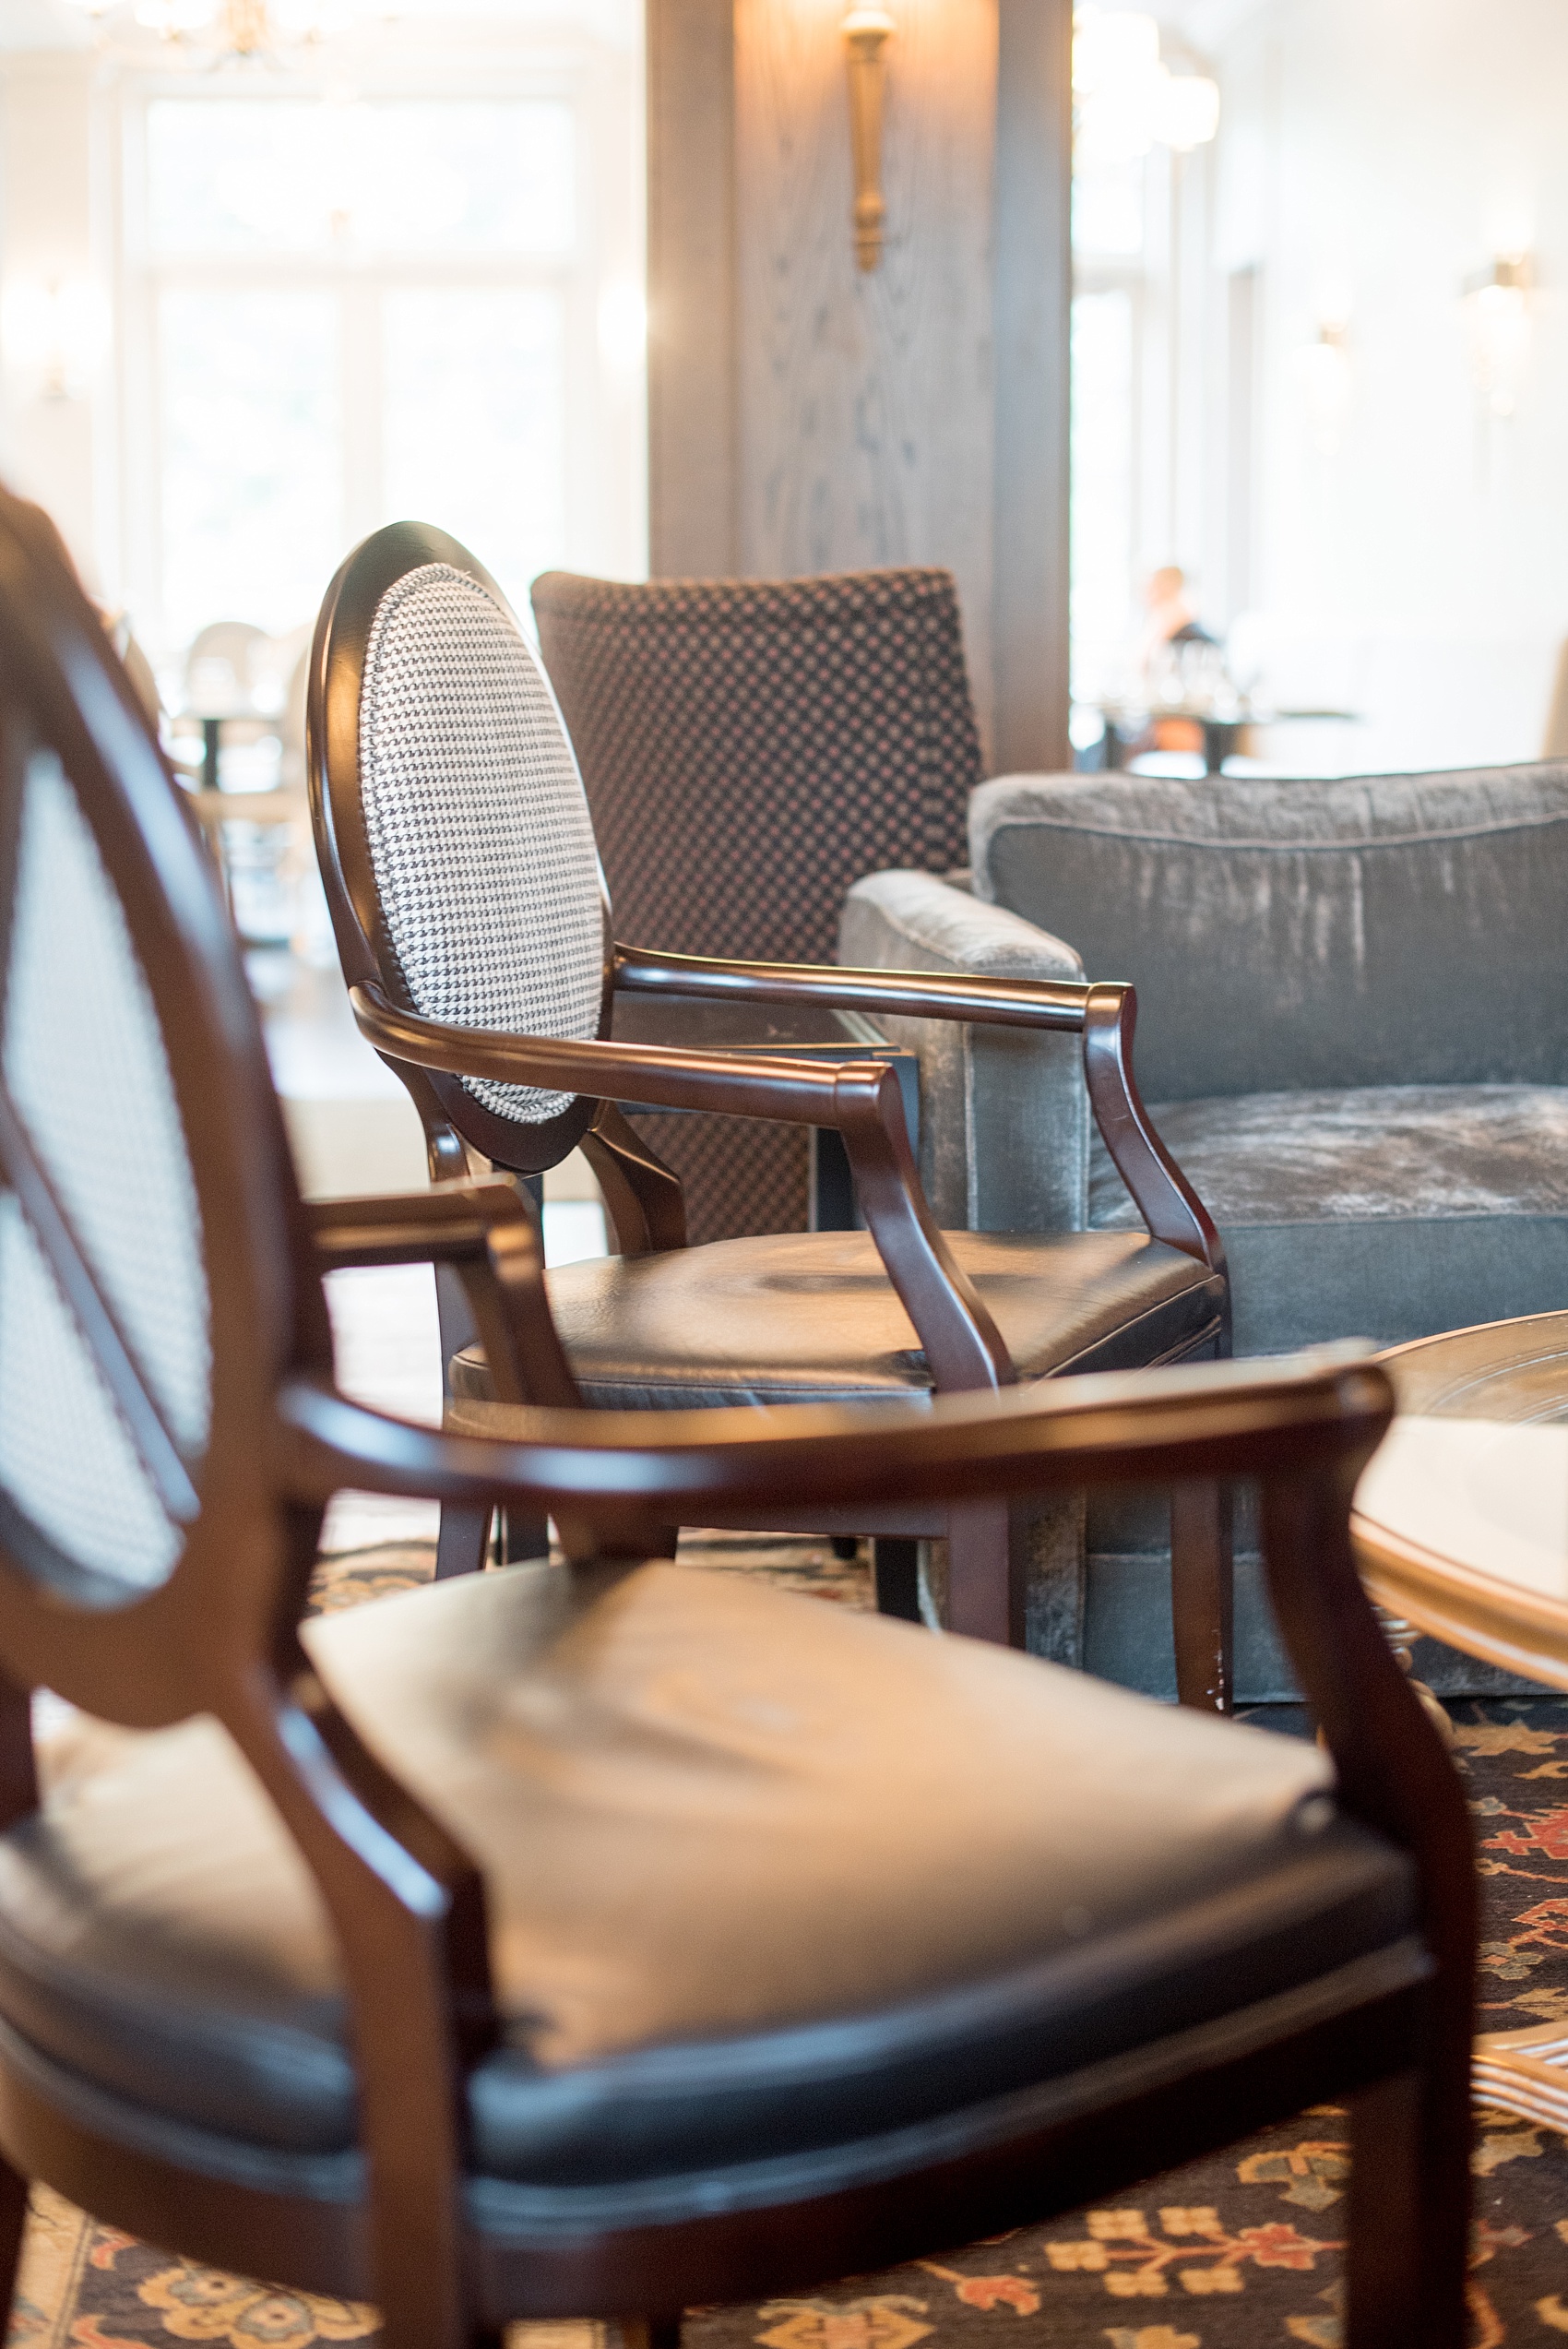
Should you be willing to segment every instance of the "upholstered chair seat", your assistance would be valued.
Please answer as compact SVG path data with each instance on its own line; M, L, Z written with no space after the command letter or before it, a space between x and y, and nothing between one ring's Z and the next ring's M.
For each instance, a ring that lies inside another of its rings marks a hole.
M639 1258L614 1257L562 1267L546 1276L552 1309L585 1399L603 1408L695 1408L743 1402L928 1397L932 1381L918 1335L888 1282L871 1236L861 1233L782 1234ZM954 1255L997 1323L1019 1377L1029 1378L1179 1359L1211 1337L1223 1294L1216 1273L1142 1232L1085 1234L1054 1250L1031 1236L955 1234ZM494 1399L481 1347L462 1351L451 1365L454 1401Z
M1144 1702L1080 1675L715 1574L651 1564L600 1585L532 1563L381 1601L309 1626L306 1647L357 1732L479 1863L490 1893L492 1961L505 2035L468 2080L480 2224L567 2227L587 2211L669 2218L751 2194L792 2154L806 2153L819 2191L877 2174L902 2131L981 2145L1021 2095L1054 2090L1118 2057L1149 2064L1160 2041L1355 1968L1392 1964L1420 1925L1410 1858L1336 1809L1331 1765L1315 1747ZM311 1873L245 1763L216 1723L202 1719L147 1736L0 1836L0 2022L52 2078L64 2067L134 2143L196 2129L283 2185L344 2192L358 2127L340 1957Z

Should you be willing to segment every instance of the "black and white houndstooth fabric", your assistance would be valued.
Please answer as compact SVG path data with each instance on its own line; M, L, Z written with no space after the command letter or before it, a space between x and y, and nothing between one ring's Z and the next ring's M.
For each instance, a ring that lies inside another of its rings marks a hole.
M510 617L479 582L447 565L428 564L405 574L381 600L367 646L360 713L361 790L372 862L390 942L416 1010L452 1024L584 1041L598 1034L602 975L602 910L594 832L572 747L538 662ZM526 1124L559 1115L571 1095L513 1085L464 1080L485 1108Z
M194 1467L206 1447L210 1420L211 1344L200 1212L175 1091L155 1007L114 888L72 787L53 752L36 753L26 776L4 1002L3 1078L6 1091L87 1266L181 1455ZM168 1514L96 1360L88 1333L64 1295L17 1194L0 1193L0 1488L65 1556L133 1590L157 1586L176 1564L184 1532Z

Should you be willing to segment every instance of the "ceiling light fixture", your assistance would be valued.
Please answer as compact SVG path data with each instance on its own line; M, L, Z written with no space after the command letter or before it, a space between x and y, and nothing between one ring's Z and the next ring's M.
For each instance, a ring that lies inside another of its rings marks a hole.
M1157 144L1182 155L1213 139L1219 125L1220 95L1217 82L1203 75L1172 72L1161 59L1159 25L1151 14L1085 6L1075 15L1073 77L1076 134L1081 153L1097 161L1122 162L1147 155Z

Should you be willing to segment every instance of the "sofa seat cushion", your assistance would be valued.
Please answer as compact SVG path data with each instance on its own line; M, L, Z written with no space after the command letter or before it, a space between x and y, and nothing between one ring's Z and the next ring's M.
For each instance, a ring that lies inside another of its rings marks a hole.
M922 1398L931 1382L918 1338L867 1233L830 1232L741 1239L637 1258L612 1257L561 1267L548 1275L551 1309L586 1399L605 1409ZM948 1246L991 1310L1021 1377L1136 1367L1187 1353L1213 1336L1224 1284L1202 1264L1148 1238L1141 1223L1136 1232L1023 1235L947 1233ZM485 1401L492 1393L482 1351L473 1347L455 1358L450 1374L455 1399Z
M1152 2042L1396 1946L1408 1952L1417 1901L1409 1861L1336 1808L1329 1765L1313 1746L1161 1706L1012 1651L842 1610L739 1579L659 1563L590 1576L531 1563L370 1603L305 1628L315 1663L365 1740L464 1843L484 1874L504 2041L472 2077L473 2143L484 2175L559 2185L713 2173L772 2152L873 2139ZM118 1762L67 1784L0 1839L0 2017L35 2048L129 2106L276 2149L327 2152L352 2143L356 2110L339 1954L313 1879L247 1769L216 1724L199 1720L136 1740Z
M1463 1325L1568 1306L1568 1087L1486 1085L1385 1087L1265 1093L1169 1103L1151 1112L1162 1137L1219 1226L1229 1251L1237 1353L1270 1353L1356 1334L1389 1344ZM1135 1215L1102 1149L1091 1172L1091 1222L1100 1229L1126 1228Z

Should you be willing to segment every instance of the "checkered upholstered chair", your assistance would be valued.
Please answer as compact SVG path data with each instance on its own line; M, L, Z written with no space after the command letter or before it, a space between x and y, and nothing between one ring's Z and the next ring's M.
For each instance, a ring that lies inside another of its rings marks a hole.
M461 1182L415 1197L301 1205L254 1008L212 874L128 685L47 531L0 496L0 2277L8 2302L33 2178L133 2236L283 2288L380 2303L386 2349L483 2349L513 2318L627 2319L633 2341L675 2349L683 2307L765 2296L1042 2216L1326 2097L1352 2102L1347 2349L1457 2349L1463 2334L1473 1890L1460 1785L1378 1637L1350 1561L1348 1496L1392 1408L1382 1372L1345 1359L944 1398L930 1408L618 1419L578 1410L518 1413L506 1444L463 1441L356 1407L335 1389L321 1274L331 1264L431 1258L465 1268L504 1359L537 1354L545 1315L535 1219L510 1184ZM1333 1751L1146 1702L1077 1674L648 1556L646 1532L678 1492L715 1520L791 1496L865 1505L1186 1474L1195 1465L1263 1479L1276 1594ZM324 1503L339 1485L514 1501L557 1516L568 1554L302 1621ZM34 1783L29 1700L39 1687L136 1732L87 1778Z
M895 864L942 873L965 863L968 795L981 778L980 750L965 661L956 583L945 570L904 568L785 580L662 580L633 585L549 572L533 582L532 602L541 651L575 745L613 902L625 933L693 955L819 962L832 960L837 904L861 875ZM806 1228L807 1154L802 1134L751 1123L665 1116L636 1119L638 1128L682 1177L694 1241Z
M527 1177L581 1144L596 1166L614 1219L621 1253L552 1271L549 1294L564 1364L540 1359L535 1399L661 1410L817 1399L869 1401L1213 1353L1224 1341L1227 1282L1206 1214L1140 1111L1130 1067L1133 1002L1126 990L861 974L828 967L695 958L616 943L572 745L546 676L494 584L466 549L424 525L398 524L363 542L333 581L316 626L308 701L308 752L317 844L343 966L361 1030L399 1073L422 1113L434 1174L463 1169L465 1149ZM814 1059L619 1044L608 1033L620 994L769 1004L805 1002L999 1022L1025 1047L1049 1031L1075 1035L1107 1144L1139 1202L1139 1231L1035 1239L939 1232L920 1188L894 1070L849 1046ZM868 1230L773 1234L686 1246L681 1186L615 1105L624 1102L745 1117L798 1133L814 1124L843 1135ZM1076 1601L1077 1537L1062 1544L1075 1588L1060 1590L1055 1532L975 1509L947 1519L890 1504L885 1512L810 1530L877 1535L902 1546L878 1555L880 1594L887 1607L913 1613L911 1537L947 1533L951 1624L1049 1649L1054 1616ZM1224 1703L1228 1548L1218 1509L1177 1505L1176 1613L1183 1693L1195 1702ZM452 1413L491 1426L500 1403L485 1351L469 1345L449 1361ZM443 1569L476 1564L483 1527L444 1524Z

